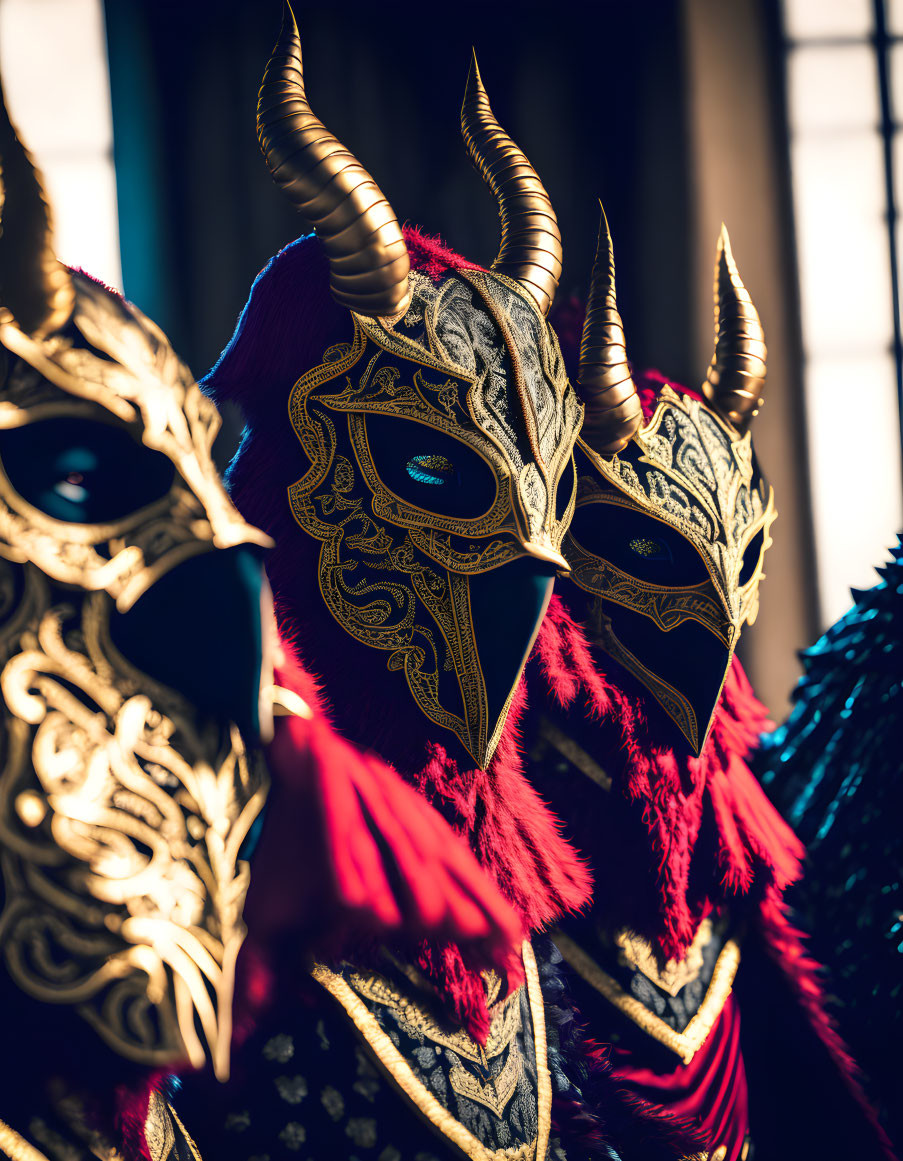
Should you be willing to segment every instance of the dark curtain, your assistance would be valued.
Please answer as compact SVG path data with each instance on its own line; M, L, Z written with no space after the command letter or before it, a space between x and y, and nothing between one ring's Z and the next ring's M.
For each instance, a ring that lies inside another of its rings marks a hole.
M320 118L375 176L401 220L418 224L476 262L491 263L498 247L498 222L492 198L471 167L459 135L459 112L472 44L497 116L538 168L560 217L565 246L564 292L583 289L589 274L598 219L597 198L604 198L615 239L622 312L629 321L631 352L638 365L658 364L680 379L691 374L687 208L688 178L679 5L671 0L586 5L521 2L514 4L346 3L327 6L297 3L309 97ZM280 1L108 0L107 13L126 294L160 322L198 375L210 366L227 340L254 276L269 257L305 229L270 181L256 144L254 124L258 84L281 20Z

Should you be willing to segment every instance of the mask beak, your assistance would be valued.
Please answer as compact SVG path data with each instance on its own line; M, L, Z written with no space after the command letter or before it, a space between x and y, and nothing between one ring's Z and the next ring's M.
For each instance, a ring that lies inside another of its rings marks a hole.
M496 570L466 578L475 651L469 668L476 671L478 698L465 696L466 746L479 767L485 769L491 760L504 728L511 701L551 599L554 578L560 566L556 552L524 556ZM467 691L459 678L463 693Z
M686 621L667 632L659 631L647 618L610 604L605 611L598 600L594 628L605 651L644 686L667 716L668 727L665 732L668 744L678 753L698 757L704 749L733 656L736 634L731 645L696 622Z

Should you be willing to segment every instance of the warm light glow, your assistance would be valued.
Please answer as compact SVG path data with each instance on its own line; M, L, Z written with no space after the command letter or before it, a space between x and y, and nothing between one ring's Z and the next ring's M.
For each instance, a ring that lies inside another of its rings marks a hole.
M832 623L851 605L850 587L869 588L877 582L874 566L881 564L903 523L900 434L893 342L894 327L884 148L881 132L877 57L872 42L872 4L866 0L784 0L785 29L793 41L788 53L788 92L793 190L800 284L810 478L822 626ZM903 76L902 61L892 70ZM897 200L903 195L903 187L897 182Z
M843 358L838 355L812 361L807 365L808 429L813 512L818 558L820 601L824 623L832 623L850 607L849 587L871 588L877 581L874 566L884 563L896 529L901 527L899 427L896 420L896 381L894 361L889 352L868 357ZM874 422L871 416L886 416L885 422Z
M874 50L868 43L859 44L843 44L836 45L799 46L791 50L789 58L788 97L791 114L791 130L794 135L821 132L836 137L844 131L853 129L877 131L879 121L879 92Z
M865 37L872 29L872 0L785 0L784 11L785 28L788 36L795 39L830 37Z
M26 790L19 793L15 800L15 807L18 814L25 825L31 828L38 827L47 815L47 803L38 793L32 790Z
M792 148L792 168L800 276L804 347L808 359L890 351L893 328L889 243L885 219L885 182L881 137L874 131L826 137L795 137Z
M112 286L121 287L115 176L112 158L112 119L102 0L0 0L0 64L10 115L43 172L54 212L56 252L65 263L83 268Z

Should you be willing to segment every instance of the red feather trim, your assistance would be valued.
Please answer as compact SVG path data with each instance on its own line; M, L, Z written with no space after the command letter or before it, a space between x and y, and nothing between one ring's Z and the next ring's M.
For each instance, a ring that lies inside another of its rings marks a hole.
M593 882L586 866L563 836L561 825L526 777L519 745L518 724L526 703L526 684L521 680L515 692L506 727L488 770L462 768L441 744L430 745L430 760L413 779L418 788L449 817L460 834L465 835L480 861L518 911L528 929L538 930L589 903Z
M560 598L554 597L539 635L536 655L552 696L564 709L613 724L620 739L622 764L617 774L617 788L642 807L659 895L659 924L654 933L666 958L684 956L701 917L688 898L691 873L707 810L715 820L712 839L717 867L701 870L713 874L709 892L711 903L749 894L755 882L781 890L800 876L803 847L767 798L744 760L767 724L766 711L756 698L738 660L734 658L703 754L698 758L682 758L657 745L641 699L630 700L606 671L606 655L592 646ZM606 873L593 851L596 875L603 881Z
M484 268L465 259L448 248L438 236L432 236L422 232L419 228L406 225L403 230L406 245L412 269L424 274L432 280L436 282L451 270L479 270Z

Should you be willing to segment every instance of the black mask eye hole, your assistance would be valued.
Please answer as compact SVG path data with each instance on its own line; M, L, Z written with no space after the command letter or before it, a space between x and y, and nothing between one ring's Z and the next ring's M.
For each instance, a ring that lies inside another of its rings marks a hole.
M670 547L665 541L647 536L639 536L631 539L628 543L628 548L638 557L645 561L672 562L673 558Z
M0 432L0 458L10 483L24 500L51 518L69 523L100 524L115 522L163 498L171 489L176 471L170 459L140 444L126 428L82 417L59 417Z
M372 461L383 484L406 503L436 514L475 519L481 517L491 508L497 492L496 478L491 467L473 448L451 434L403 417L369 413L365 418L367 443Z
M406 466L407 473L415 482L435 486L450 486L460 483L460 476L453 462L445 456L436 454L419 454L411 457Z
M699 553L690 542L677 531L648 515L616 503L596 502L578 506L571 527L572 535L585 550L607 561L625 573L647 583L668 587L687 587L703 583L709 579L709 573Z

